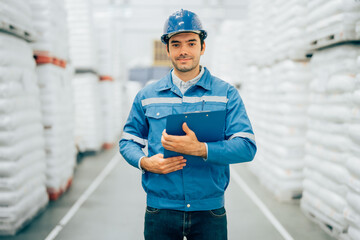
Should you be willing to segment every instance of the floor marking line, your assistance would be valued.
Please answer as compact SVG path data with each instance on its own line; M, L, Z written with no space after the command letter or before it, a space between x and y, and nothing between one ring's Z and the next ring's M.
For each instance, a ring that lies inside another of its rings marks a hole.
M231 176L240 187L251 199L258 207L262 212L265 216L282 236L285 240L294 240L294 239L287 231L282 225L275 217L266 206L257 196L250 188L240 176L232 166L231 169Z
M71 208L66 214L60 221L57 225L49 234L45 239L46 240L54 240L55 238L76 213L80 208L82 205L99 186L107 176L115 167L119 162L120 158L120 156L117 152L102 171L85 191L74 204Z

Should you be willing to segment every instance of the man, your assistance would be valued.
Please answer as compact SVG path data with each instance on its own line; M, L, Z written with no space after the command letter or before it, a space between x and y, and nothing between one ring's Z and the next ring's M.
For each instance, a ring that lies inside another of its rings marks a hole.
M224 206L224 194L229 182L229 164L251 161L255 155L256 147L253 132L242 101L236 89L227 83L211 75L207 69L199 65L200 57L205 51L205 39L207 35L196 14L186 10L180 10L171 15L165 23L164 34L161 38L162 42L166 45L168 54L174 67L167 76L158 81L143 88L137 95L135 99L120 141L120 151L123 156L132 166L143 170L142 185L147 194L147 207L145 217L145 239L183 239L185 235L188 240L196 239L217 240L227 239L227 227L226 212ZM224 140L216 142L199 142L194 132L184 123L182 127L186 135L182 136L176 136L167 134L165 129L167 116L172 114L196 111L202 110L210 111L219 110L226 110ZM164 149L174 151L182 154L182 156L167 158L163 156ZM141 150L148 144L148 156Z

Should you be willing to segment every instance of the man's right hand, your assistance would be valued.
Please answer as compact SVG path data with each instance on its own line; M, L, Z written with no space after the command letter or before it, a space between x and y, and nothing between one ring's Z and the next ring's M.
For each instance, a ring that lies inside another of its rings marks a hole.
M147 171L160 174L165 174L169 173L183 169L184 166L186 166L186 158L185 160L183 156L172 157L168 158L163 158L163 154L157 154L151 157L145 157L141 159L141 168Z

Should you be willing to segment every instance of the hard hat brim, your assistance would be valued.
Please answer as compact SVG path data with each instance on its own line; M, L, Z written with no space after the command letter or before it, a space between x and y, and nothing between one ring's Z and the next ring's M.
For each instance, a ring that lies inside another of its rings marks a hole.
M188 32L195 33L199 35L203 35L202 36L204 40L207 36L207 34L205 30L180 30L182 31L171 32L173 33L164 34L162 35L161 40L164 44L167 44L170 38L174 36L175 35L182 33L186 33Z

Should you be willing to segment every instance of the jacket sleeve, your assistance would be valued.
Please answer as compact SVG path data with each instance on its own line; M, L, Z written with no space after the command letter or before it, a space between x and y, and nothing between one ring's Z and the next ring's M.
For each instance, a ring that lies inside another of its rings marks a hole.
M227 112L225 126L225 140L216 142L207 142L208 150L207 162L219 164L231 164L252 161L255 155L257 149L254 134L242 100L238 92L234 87L230 87L228 94Z
M135 167L140 169L139 162L141 157L146 156L142 149L146 146L147 142L148 134L148 125L141 103L140 97L140 93L136 96L123 131L119 144L120 153L129 164Z

